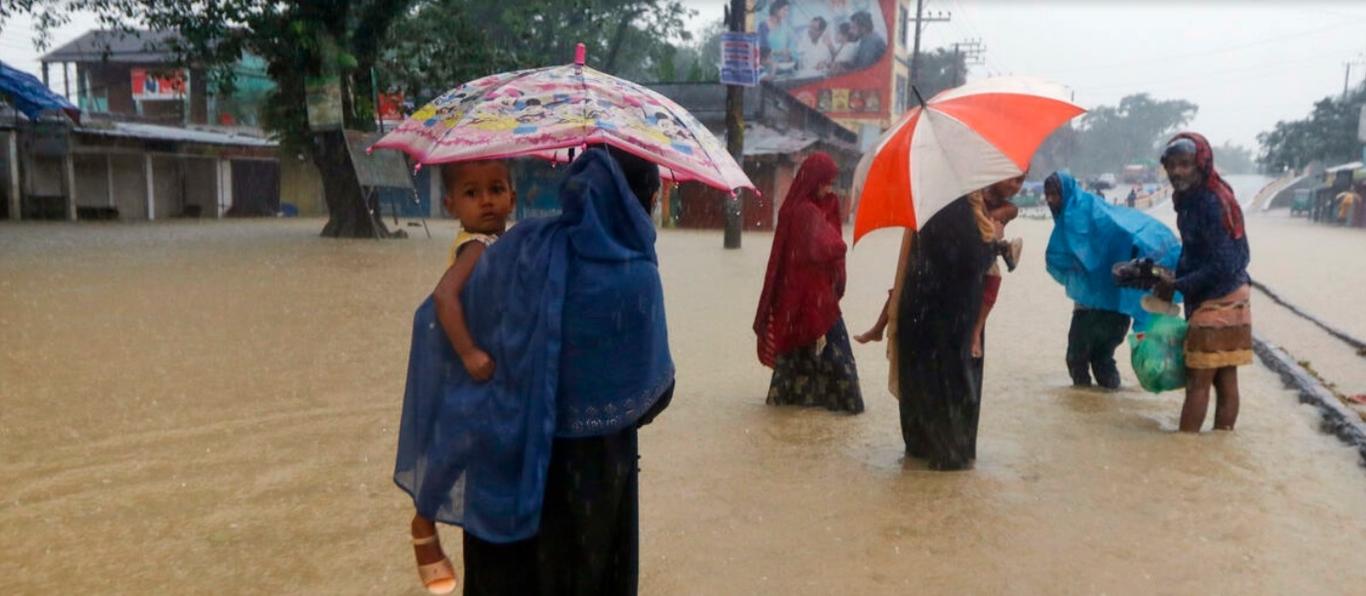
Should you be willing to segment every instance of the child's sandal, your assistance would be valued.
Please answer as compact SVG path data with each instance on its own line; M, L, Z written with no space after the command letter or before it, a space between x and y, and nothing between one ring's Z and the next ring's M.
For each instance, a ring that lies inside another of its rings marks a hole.
M453 566L449 558L444 557L439 561L421 565L417 568L420 580L429 593L440 595L451 594L455 589L457 584ZM421 538L413 538L412 543L415 547L437 543L438 535L434 533L429 536Z

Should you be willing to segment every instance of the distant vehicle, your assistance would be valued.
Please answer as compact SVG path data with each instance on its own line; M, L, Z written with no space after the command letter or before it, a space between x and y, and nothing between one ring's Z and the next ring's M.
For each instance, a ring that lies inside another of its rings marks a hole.
M1294 191L1293 200L1290 211L1292 216L1303 214L1307 216L1312 209L1311 194L1311 189L1298 189Z
M1149 173L1149 168L1141 164L1132 164L1124 167L1121 177L1124 184L1136 184L1148 182Z
M1111 173L1105 173L1098 178L1098 182L1107 186L1107 188L1114 188L1117 184L1117 180L1115 175Z

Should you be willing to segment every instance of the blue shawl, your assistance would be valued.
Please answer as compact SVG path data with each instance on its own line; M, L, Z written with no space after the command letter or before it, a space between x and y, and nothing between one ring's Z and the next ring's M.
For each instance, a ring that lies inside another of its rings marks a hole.
M658 272L652 223L628 186L617 163L604 150L590 150L571 165L560 191L564 211L558 218L526 220L513 227L482 255L461 295L468 326L476 342L495 362L494 378L482 385L469 378L436 318L431 297L416 312L394 480L413 497L419 514L458 526L484 540L503 543L529 538L537 532L553 439L610 435L633 427L673 382L674 369L668 348L662 288Z
M1046 252L1047 269L1051 276L1065 287L1068 297L1084 307L1118 312L1133 317L1136 330L1145 329L1150 315L1140 307L1140 301L1145 292L1116 286L1111 271L1114 264L1136 258L1149 257L1161 266L1174 269L1180 256L1181 249L1179 241L1169 228L1154 218L1132 208L1110 205L1104 200L1080 188L1076 180L1065 172L1058 172L1058 178L1061 184L1062 209L1054 218L1054 227Z

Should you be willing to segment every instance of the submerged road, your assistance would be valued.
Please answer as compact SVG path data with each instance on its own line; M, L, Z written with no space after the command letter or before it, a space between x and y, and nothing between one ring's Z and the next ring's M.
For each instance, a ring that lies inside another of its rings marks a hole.
M855 417L763 406L769 373L756 362L751 324L771 235L750 232L741 251L723 251L719 232L663 231L658 242L679 384L672 407L642 432L641 589L642 594L1171 593L1338 594L1366 584L1366 479L1355 452L1316 430L1318 418L1261 365L1242 369L1243 409L1236 433L1175 434L1181 395L1140 393L1120 351L1127 389L1111 394L1070 389L1062 358L1072 306L1042 268L1048 221L1018 221L1009 233L1026 237L1025 263L1006 278L991 322L977 470L940 474L904 460L881 344L856 348L868 411ZM435 223L436 240L338 241L317 238L320 220L110 225L0 225L0 589L8 595L94 590L118 594L223 592L236 593L420 594L406 529L412 506L390 480L412 310L437 281L453 231L449 222ZM853 250L845 312L851 333L871 324L891 282L897 233L880 231ZM1271 258L1255 239L1253 274L1263 279L1300 279L1296 260ZM1325 298L1285 283L1287 294L1347 327L1355 325ZM459 556L457 532L445 532L450 553Z

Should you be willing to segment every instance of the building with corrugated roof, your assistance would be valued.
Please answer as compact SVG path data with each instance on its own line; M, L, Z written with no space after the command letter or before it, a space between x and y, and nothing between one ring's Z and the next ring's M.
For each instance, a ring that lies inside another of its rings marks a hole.
M836 189L847 189L860 156L856 134L776 85L766 82L746 90L743 110L745 126L742 167L759 190L759 194L743 193L742 221L745 228L753 230L772 229L776 222L776 214L801 163L811 152L822 151L830 154L841 167L841 177ZM674 186L665 205L665 221L681 227L698 228L724 228L723 192L695 184ZM718 83L661 83L648 86L674 101L691 113L719 138L725 140L725 86ZM847 215L850 199L842 197L842 212Z

